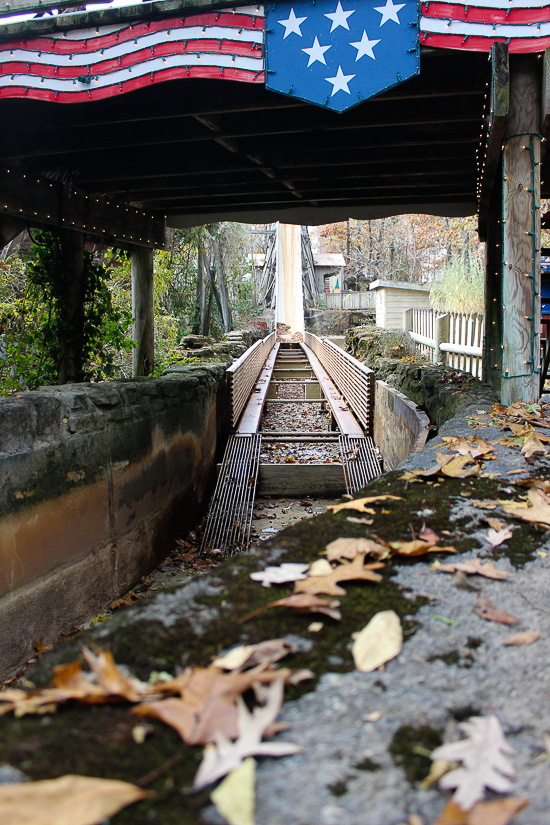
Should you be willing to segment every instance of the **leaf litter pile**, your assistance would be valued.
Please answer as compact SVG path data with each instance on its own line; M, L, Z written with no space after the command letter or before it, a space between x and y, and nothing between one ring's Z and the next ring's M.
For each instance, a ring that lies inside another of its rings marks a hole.
M211 787L211 799L230 825L254 825L255 756L287 757L302 750L301 745L272 738L290 726L277 721L286 685L294 685L313 676L310 671L280 667L278 662L296 649L285 639L270 639L260 644L233 648L206 667L189 667L173 676L158 673L148 682L141 682L117 666L109 651L82 649L88 671L81 660L55 668L51 687L39 690L8 689L0 692L0 715L13 712L16 717L50 714L66 702L84 705L129 704L137 723L132 732L136 742L145 742L148 732L146 718L153 718L175 729L184 743L175 758L180 758L191 745L205 746L191 791ZM274 607L341 620L340 601L355 582L376 586L382 579L381 571L392 558L456 551L425 525L410 541L387 541L375 535L369 538L339 538L327 544L323 557L312 563L288 563L251 573L250 578L265 588L293 582L294 592L269 602L240 619L243 623ZM467 738L432 751L433 768L426 782L438 780L442 789L455 791L435 825L505 825L528 803L528 799L510 796L484 801L485 790L507 795L514 772L509 758L514 752L507 743L496 715L473 717L461 726ZM68 775L53 779L0 786L0 822L13 825L29 821L41 825L91 825L152 794L144 788L164 772L162 768L134 784L114 780ZM363 628L354 628L350 635L350 646L356 669L366 673L382 668L402 651L403 633L399 616L391 609L377 612ZM449 456L438 453L436 465L423 471L414 470L400 477L407 482L430 479L463 478L479 474L483 464L492 459L493 446L476 437L446 439ZM517 502L497 502L510 516L550 527L550 483L542 478L517 483L527 488L527 496ZM390 507L403 499L398 495L365 496L328 507L334 513L359 513L347 516L349 522L370 525L377 507ZM504 583L513 574L474 558L463 562L434 562L432 572L466 576L476 575ZM515 626L519 620L478 594L473 610L484 620ZM511 526L488 517L487 543L496 547L512 536ZM527 631L508 637L502 645L529 645L539 640L539 631ZM308 626L313 634L323 630L323 621ZM428 825L414 815L408 821L414 825Z

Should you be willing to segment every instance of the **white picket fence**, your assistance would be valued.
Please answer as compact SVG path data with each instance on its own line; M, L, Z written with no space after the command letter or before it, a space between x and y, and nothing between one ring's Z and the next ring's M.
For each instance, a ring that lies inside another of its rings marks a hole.
M410 309L405 312L403 325L417 345L421 356L429 358L435 363L446 363L449 367L471 373L478 378L482 379L482 353L484 334L484 316L476 313L469 314L454 312L443 313L433 309Z
M365 309L375 306L375 296L373 292L364 292L350 291L352 292L328 293L320 295L320 304L324 304L327 309L350 310Z

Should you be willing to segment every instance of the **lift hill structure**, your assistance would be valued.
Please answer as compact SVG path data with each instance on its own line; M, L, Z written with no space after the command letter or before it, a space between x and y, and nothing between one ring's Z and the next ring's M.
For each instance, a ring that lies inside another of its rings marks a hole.
M481 238L487 239L487 329L485 355L487 381L501 391L503 403L537 398L540 368L540 203L550 192L544 143L550 125L550 11L539 0L481 0L465 5L426 1L412 19L405 4L335 3L325 0L238 7L223 0L166 0L77 12L68 0L0 0L0 15L11 20L0 27L0 113L5 127L0 138L0 240L6 242L27 225L60 230L75 237L71 266L77 279L85 236L132 248L136 350L133 372L145 373L152 366L152 252L163 245L164 229L225 220L306 224L416 212L450 216L478 214ZM297 84L275 92L281 58L292 45ZM381 74L363 95L361 83L380 69ZM312 93L302 91L301 77L313 77ZM326 90L326 98L317 100L318 88Z

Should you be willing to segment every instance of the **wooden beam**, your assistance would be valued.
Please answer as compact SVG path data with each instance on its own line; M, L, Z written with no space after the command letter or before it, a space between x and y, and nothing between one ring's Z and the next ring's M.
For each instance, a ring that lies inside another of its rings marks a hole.
M549 138L550 140L550 48L545 50L542 56L542 73L541 96L541 134L544 139L541 146L541 161L545 157Z
M93 195L57 181L39 177L16 168L0 170L0 215L5 219L16 220L30 226L52 230L67 229L89 235L106 243L117 243L121 245L136 245L153 248L164 248L164 216L117 203L102 195Z
M273 464L261 463L259 467L259 492L263 495L283 495L288 497L309 496L322 496L334 498L343 494L346 490L345 479L343 465L339 463L327 464L301 464L297 463L279 464Z
M483 156L479 158L481 173L481 186L479 194L479 233L482 240L486 240L488 210L496 174L499 166L506 119L509 109L509 56L507 43L494 43L491 51L492 71L489 120Z
M540 146L541 77L536 55L517 54L510 57L510 103L505 132L505 146L503 154L503 211L502 352L501 391L502 404L508 405L516 401L533 402L539 398L541 305L540 296Z
M132 353L132 377L143 376L152 374L154 366L154 292L153 269L153 250L135 246L132 250L131 262L132 296L132 314L134 319L133 330L133 339L137 344Z
M500 391L501 382L502 352L502 223L502 163L500 160L487 215L485 283L485 327L483 365L483 379L497 391Z

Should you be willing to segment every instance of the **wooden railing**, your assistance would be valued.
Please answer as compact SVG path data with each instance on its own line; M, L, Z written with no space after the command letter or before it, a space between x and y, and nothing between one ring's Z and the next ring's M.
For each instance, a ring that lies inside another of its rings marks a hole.
M372 435L373 427L374 399L374 372L332 342L305 331L304 342L315 354L365 430L368 435Z
M455 312L442 313L433 309L410 309L405 312L403 325L417 345L420 355L429 358L434 363L444 363L453 368L468 372L478 378L482 379L482 356L484 333L484 316L477 313L470 314Z
M258 341L251 347L236 361L227 370L230 387L231 419L231 426L235 427L265 362L275 343L276 334L272 333L263 339Z

